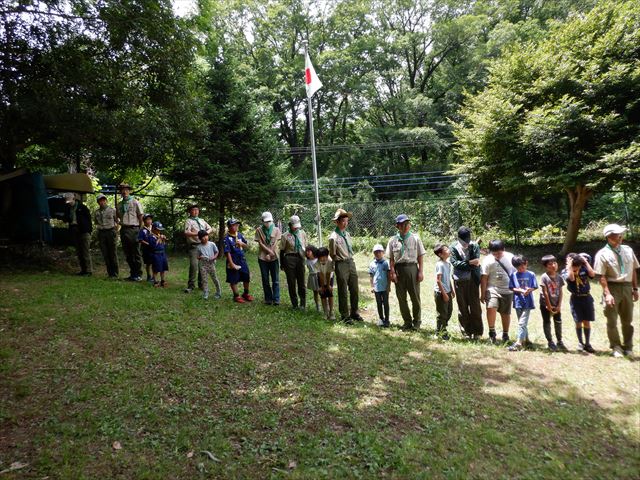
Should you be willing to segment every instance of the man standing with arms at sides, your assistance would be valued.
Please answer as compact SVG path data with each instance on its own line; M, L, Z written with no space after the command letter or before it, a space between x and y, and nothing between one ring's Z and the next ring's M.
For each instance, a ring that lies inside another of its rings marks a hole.
M337 285L338 295L339 309L342 321L348 324L352 324L353 320L360 321L364 319L358 314L359 290L357 273L353 255L352 243L350 235L346 230L352 214L342 209L338 209L333 217L336 227L329 237L329 252L335 266L335 277ZM349 302L347 302L347 292L349 295Z
M121 184L119 187L121 194L121 201L116 210L121 226L120 237L123 250L130 269L130 275L126 280L133 281L141 281L142 269L142 258L138 236L142 221L143 212L139 201L131 195L131 187L127 184Z
M116 226L118 222L117 211L112 207L108 206L107 198L103 193L97 196L99 207L94 214L94 219L97 230L99 244L103 257L109 278L117 278L119 271L117 252L117 235Z
M64 196L68 208L67 213L67 220L69 223L69 228L70 236L73 240L80 266L80 271L77 275L88 276L92 276L92 263L90 251L90 246L92 227L91 215L87 206L77 199L74 193L66 193Z
M424 280L423 267L423 258L426 251L421 240L417 234L411 232L411 223L408 215L403 214L396 216L396 226L398 233L389 240L387 247L387 255L390 265L390 280L396 284L396 293L404 323L403 330L419 330L421 323L421 312L420 283ZM412 304L412 313L409 309L407 295L408 293Z
M480 300L480 246L475 242L471 241L471 231L463 225L458 231L458 240L450 246L450 262L454 269L453 274L458 310L459 321L467 336L475 340L481 337L483 333L482 312Z
M189 273L188 284L184 291L186 293L190 293L195 289L196 281L196 275L198 280L198 288L202 288L202 279L199 270L199 263L198 258L199 254L198 247L200 240L197 234L202 230L206 231L210 236L213 228L204 220L199 217L199 206L196 204L192 204L187 207L187 211L189 215L185 223L184 233L186 238L189 250Z
M604 228L603 233L607 241L606 245L596 253L594 269L599 278L599 282L603 289L604 301L604 313L607 320L607 333L614 358L625 355L632 359L634 329L632 325L634 303L639 299L637 272L640 265L631 247L622 244L623 236L626 228L616 224L609 224ZM620 341L617 325L619 315L622 328L623 342Z

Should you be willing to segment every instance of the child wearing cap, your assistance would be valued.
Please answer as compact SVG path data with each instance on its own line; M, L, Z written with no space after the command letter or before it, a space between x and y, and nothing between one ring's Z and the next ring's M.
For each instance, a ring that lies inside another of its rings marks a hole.
M319 294L322 301L323 311L328 320L335 320L335 315L333 311L333 295L334 273L334 266L333 262L329 256L329 250L325 246L318 249L318 257L317 268L318 272Z
M152 233L148 238L149 246L151 250L151 255L154 287L166 287L167 285L165 277L165 273L169 270L168 265L168 261L166 253L166 236L161 232L164 232L164 226L158 221L153 221L151 229ZM160 282L157 281L157 274L160 273Z
M216 261L219 251L215 243L209 241L209 233L205 230L200 230L197 235L201 243L197 246L198 252L199 268L202 281L203 293L203 298L208 300L209 292L208 280L209 275L213 281L216 288L216 292L214 296L217 300L221 298L221 286L217 277L216 266Z
M140 229L138 233L138 240L141 246L141 250L143 262L146 268L147 282L154 283L152 272L152 251L149 242L149 238L152 234L153 215L148 213L143 216L143 228Z
M373 248L372 252L375 257L369 266L369 270L371 287L371 291L375 296L379 320L378 326L385 328L390 327L389 314L389 275L390 267L389 263L384 257L384 247L380 244L376 244Z
M318 262L318 249L313 245L307 245L305 250L306 264L308 270L307 285L307 289L313 291L316 310L318 313L320 310L319 285L317 264Z
M235 303L243 303L253 301L253 297L249 293L250 273L248 265L246 261L244 249L248 246L247 240L238 230L241 222L231 217L227 222L227 234L224 238L224 252L227 259L226 280L232 290ZM242 296L239 293L237 284L242 282L244 289Z
M455 292L452 287L451 283L452 273L452 267L449 261L450 251L446 245L439 244L434 247L434 253L439 259L436 263L435 270L436 276L436 280L434 288L434 296L437 313L436 323L437 331L436 335L443 340L447 340L450 338L447 330L448 324L453 312L453 298L455 298Z

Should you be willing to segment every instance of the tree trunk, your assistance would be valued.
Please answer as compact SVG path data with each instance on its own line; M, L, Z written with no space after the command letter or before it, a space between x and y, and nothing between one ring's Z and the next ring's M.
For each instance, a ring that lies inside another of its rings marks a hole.
M580 227L582 214L585 206L589 198L592 196L593 192L589 187L579 185L573 188L569 188L565 189L568 196L570 211L569 221L564 242L561 253L563 256L572 251L576 243Z

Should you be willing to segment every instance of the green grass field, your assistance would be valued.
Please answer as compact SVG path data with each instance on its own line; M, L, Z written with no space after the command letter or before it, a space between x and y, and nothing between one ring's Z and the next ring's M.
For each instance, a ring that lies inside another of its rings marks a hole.
M67 273L3 272L0 276L0 472L19 462L27 466L1 475L2 479L33 478L79 479L84 478L180 479L221 478L638 478L640 470L640 362L609 357L603 316L599 307L593 338L598 355L547 353L538 311L532 315L531 338L539 346L535 351L514 352L482 342L475 344L460 339L455 310L449 343L432 339L435 320L432 292L433 257L428 256L423 294L423 331L411 333L376 328L375 303L369 294L365 255L358 258L365 323L351 327L325 321L315 312L300 313L287 308L286 288L282 274L283 306L262 306L257 264L253 263L255 303L247 305L233 304L226 284L224 299L204 301L200 295L182 293L186 278L186 258L171 257L170 287L165 289L104 279L100 265L92 278L78 278ZM572 350L577 343L566 301L563 310L565 342ZM392 323L401 323L393 294ZM601 289L594 284L596 299Z

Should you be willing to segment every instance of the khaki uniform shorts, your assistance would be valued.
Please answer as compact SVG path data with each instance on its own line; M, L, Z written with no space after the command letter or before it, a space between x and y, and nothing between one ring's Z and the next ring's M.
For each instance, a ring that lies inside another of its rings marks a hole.
M486 302L487 308L492 308L497 309L497 312L501 314L511 314L513 299L513 293L505 294L501 294L494 290L490 289L486 293Z

